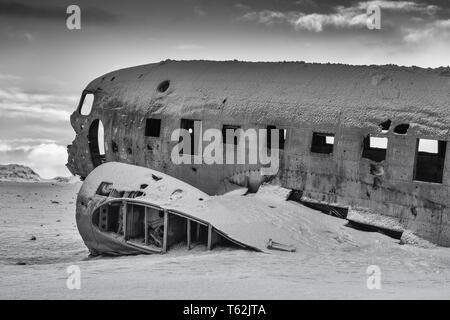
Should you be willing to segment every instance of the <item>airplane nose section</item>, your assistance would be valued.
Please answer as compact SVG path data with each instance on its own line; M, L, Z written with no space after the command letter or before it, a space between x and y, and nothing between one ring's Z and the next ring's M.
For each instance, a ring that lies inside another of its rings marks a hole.
M78 194L76 210L76 222L78 230L85 244L93 255L96 255L97 240L96 240L93 228L92 219L92 211L90 207L95 205L95 203L90 203L88 197L84 193L82 188Z

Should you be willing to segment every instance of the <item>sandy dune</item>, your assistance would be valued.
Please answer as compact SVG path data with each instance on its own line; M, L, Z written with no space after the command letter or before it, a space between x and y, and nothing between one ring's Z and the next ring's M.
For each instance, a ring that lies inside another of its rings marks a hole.
M362 232L348 228L342 220L314 212L302 213L304 222L299 238L305 245L297 248L297 253L275 252L268 254L222 248L207 252L201 246L189 252L181 248L172 249L167 255L159 255L88 259L88 253L78 233L75 223L75 200L80 184L36 183L21 183L1 182L0 190L0 299L115 299L268 299L329 298L333 299L350 298L360 299L401 298L450 298L450 249L443 248L427 249L398 244L398 241L377 233ZM66 288L67 267L75 264L81 268L81 290L70 290ZM378 265L381 269L381 290L369 290L366 285L367 277L366 270L369 265Z

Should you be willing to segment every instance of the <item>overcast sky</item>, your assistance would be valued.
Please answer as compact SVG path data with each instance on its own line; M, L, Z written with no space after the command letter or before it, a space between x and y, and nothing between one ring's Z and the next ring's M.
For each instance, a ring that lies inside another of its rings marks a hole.
M293 60L312 62L329 62L355 64L394 64L433 67L450 65L450 0L412 1L362 1L340 0L314 1L253 0L105 1L42 0L38 1L0 1L0 164L15 163L29 165L45 178L70 174L64 165L67 159L66 146L75 138L68 118L76 107L82 90L94 78L115 69L169 59L196 59L266 61ZM66 8L73 3L79 5L82 11L81 30L67 30L66 25ZM369 30L366 25L366 9L370 2L381 7L381 30Z

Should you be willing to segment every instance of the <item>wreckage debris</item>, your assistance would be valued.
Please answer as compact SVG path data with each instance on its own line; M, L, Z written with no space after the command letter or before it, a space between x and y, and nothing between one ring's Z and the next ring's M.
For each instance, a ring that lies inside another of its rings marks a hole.
M358 206L367 208L395 218L416 234L439 245L450 246L450 204L448 196L450 181L447 141L449 140L448 121L449 117L448 70L393 66L353 66L336 64L284 63L254 63L234 61L175 61L171 60L116 71L93 80L83 91L78 107L71 116L71 122L77 136L69 148L68 169L83 178L104 162L131 163L169 174L211 195L219 195L233 190L237 185L247 187L249 195L257 190L261 182L249 176L263 167L256 165L248 168L238 164L222 167L199 164L195 166L178 166L175 170L171 159L171 134L176 130L197 124L219 130L250 127L280 130L280 166L275 178L282 187L303 190L305 200L341 207ZM332 213L345 217L340 210L327 210ZM224 143L238 143L222 137ZM423 90L432 84L433 90ZM415 209L411 215L412 203Z
M253 196L243 197L241 192L223 196L211 197L199 190L177 179L151 169L119 163L109 162L96 168L85 180L78 195L76 220L79 231L86 245L93 255L103 254L114 255L145 253L166 253L173 247L185 246L189 250L196 246L201 246L208 250L212 250L217 246L225 246L257 251L280 250L295 252L295 247L288 245L298 236L291 224L298 224L302 220L297 211L309 209L285 202L284 193L269 201L255 201ZM267 207L289 208L290 214L286 216L286 212L279 216L277 211L267 211ZM135 190L144 184L148 185L145 190L152 190L135 197ZM288 221L279 224L272 222L274 218ZM124 195L117 199L114 194L117 190ZM267 239L276 237L278 242L272 241L268 245ZM158 180L152 179L152 174L163 178ZM253 195L265 199L264 194Z
M267 248L273 250L285 251L290 252L295 252L296 250L296 248L292 245L284 244L276 242L271 239L269 239L267 244Z
M377 226L372 224L359 222L350 220L347 221L349 221L347 226L351 227L358 230L369 232L378 232L386 235L395 239L400 240L402 236L403 232L403 231L392 230L392 229Z

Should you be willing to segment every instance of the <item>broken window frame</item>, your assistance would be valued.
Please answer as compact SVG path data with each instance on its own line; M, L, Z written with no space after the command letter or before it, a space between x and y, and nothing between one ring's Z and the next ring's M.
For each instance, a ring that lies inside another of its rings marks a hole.
M148 137L159 138L161 134L161 126L162 120L158 118L146 118L145 127L145 136Z
M95 96L94 92L89 92L91 91L84 90L82 93L81 99L80 99L78 107L78 113L83 116L87 116L91 114L92 112L95 100ZM83 113L84 106L85 108L84 104L86 101L86 96L89 96L87 95L92 95L92 102L90 106L88 108L89 112L85 113L84 111Z
M401 123L396 125L393 130L394 134L401 135L406 135L410 127L411 126L407 123Z
M363 144L363 149L361 157L365 159L368 159L375 162L381 162L386 160L387 150L389 145L389 141L388 137L373 136L369 134L364 137ZM371 146L371 138L386 139L386 148L374 147Z
M187 216L183 213L176 210L167 210L155 205L138 203L138 202L125 200L121 201L113 200L105 203L98 207L94 212L92 216L92 225L100 232L117 236L128 244L138 249L142 249L146 252L159 253L166 253L172 246L185 243L188 250L199 245L205 246L207 250L211 250L217 245L225 245L235 247L245 247L244 245L228 238L210 224Z
M322 132L313 132L311 140L311 146L310 151L311 153L320 154L333 154L334 151L335 135L334 133ZM327 143L327 137L332 137L333 139L333 143Z
M386 119L388 120L382 122L382 123L379 124L379 126L381 130L382 134L386 134L388 133L391 126L392 122L390 119Z
M431 139L424 139L418 138L416 141L415 157L414 162L413 180L421 182L434 183L442 184L445 166L445 161L447 145L447 141L443 140ZM435 152L419 151L420 145L421 140L429 140L437 142L437 151ZM435 168L435 172L430 172L431 168Z

